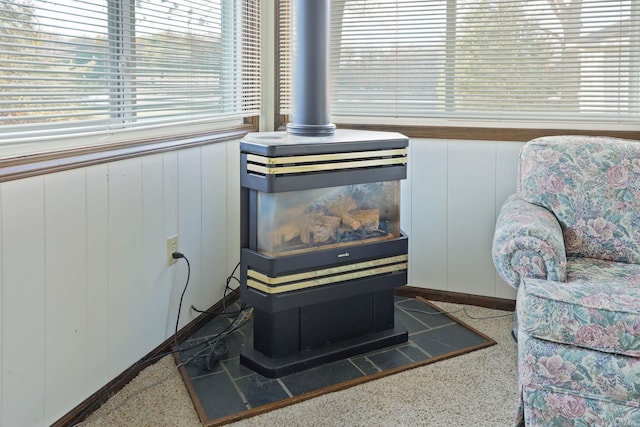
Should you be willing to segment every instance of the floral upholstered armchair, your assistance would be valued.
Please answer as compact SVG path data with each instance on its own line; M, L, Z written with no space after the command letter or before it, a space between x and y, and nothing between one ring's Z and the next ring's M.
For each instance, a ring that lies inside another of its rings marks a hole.
M520 425L573 426L640 426L640 141L600 137L559 136L534 139L523 146L520 152L517 191L506 200L498 216L492 250L495 267L502 278L517 289L516 322L521 403L517 420Z

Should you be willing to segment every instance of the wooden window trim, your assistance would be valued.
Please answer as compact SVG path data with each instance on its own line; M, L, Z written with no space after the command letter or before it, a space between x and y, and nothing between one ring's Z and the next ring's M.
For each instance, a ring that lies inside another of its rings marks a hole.
M577 135L608 136L629 139L640 140L640 130L633 131L592 130L529 128L505 128L483 127L445 126L388 125L365 124L335 123L338 128L387 131L399 132L411 138L471 140L482 141L502 141L525 142L538 137L558 135ZM280 18L276 16L274 33L275 41L275 97L273 101L276 114L274 120L274 129L285 130L290 119L288 115L280 114L280 84L279 80L280 72L280 37L282 33L280 27ZM280 8L280 0L275 0L276 15Z
M604 136L640 140L640 131L587 130L567 129L508 128L476 127L415 126L403 125L382 125L336 124L338 128L371 130L399 132L411 138L472 140L487 141L504 141L525 142L538 137L560 135L579 135Z
M52 173L127 159L195 147L242 138L248 133L257 130L257 119L249 118L244 125L232 128L219 130L205 134L189 135L163 140L155 139L151 140L119 143L99 146L78 148L28 155L10 157L0 160L0 182L4 182Z
M401 133L410 138L491 141L502 141L525 142L535 138L544 136L569 135L604 136L640 140L640 130L634 131L596 130L537 128L507 128L485 127L443 126L392 125L388 124L362 124L336 123L337 128L397 132ZM277 115L275 124L277 129L284 130L290 117L286 115Z
M199 146L241 138L247 134L258 130L257 118L249 118L244 125L207 134L191 135L162 140L140 141L64 150L0 159L0 182L4 182L116 161ZM581 135L604 136L640 140L640 131L583 130L567 129L498 128L386 125L371 125L339 123L337 128L399 132L411 138L525 142L536 137L558 135ZM281 130L287 121L287 116L279 115L276 123Z

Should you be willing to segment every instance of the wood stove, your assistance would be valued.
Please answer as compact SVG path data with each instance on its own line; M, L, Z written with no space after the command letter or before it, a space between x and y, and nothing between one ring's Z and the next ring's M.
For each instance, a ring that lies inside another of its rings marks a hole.
M249 134L241 143L242 227L241 298L254 307L252 347L246 345L241 354L241 363L268 377L277 377L326 362L406 341L408 332L395 325L393 288L407 284L408 240L400 230L400 180L405 179L408 139L397 133L338 130L333 135L318 137L300 136L282 132Z
M408 341L408 332L394 319L394 288L407 284L408 238L400 231L400 181L406 178L408 138L398 133L336 129L329 121L327 88L329 0L298 0L293 3L298 44L294 62L294 101L293 120L284 132L250 133L241 142L241 298L253 306L253 335L241 350L240 363L267 377L278 377L332 361Z

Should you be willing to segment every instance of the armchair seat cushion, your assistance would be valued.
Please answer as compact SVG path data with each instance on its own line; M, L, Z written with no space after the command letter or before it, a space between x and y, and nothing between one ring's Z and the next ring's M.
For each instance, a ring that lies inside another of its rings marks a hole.
M567 263L568 282L562 282L531 278L524 278L518 292L518 314L522 330L531 336L553 342L577 346L602 352L640 357L640 265L601 260L570 257Z
M640 425L640 359L622 355L612 355L603 358L603 353L596 352L577 347L537 339L521 334L523 340L519 345L519 368L520 380L524 393L524 417L527 421L526 425L563 426L632 426Z

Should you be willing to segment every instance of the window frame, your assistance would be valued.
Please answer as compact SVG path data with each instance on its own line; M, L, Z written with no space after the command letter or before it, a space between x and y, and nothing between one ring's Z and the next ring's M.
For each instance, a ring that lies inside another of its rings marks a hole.
M460 119L429 120L429 123L421 124L413 123L421 120L396 120L390 119L380 125L380 117L365 117L351 118L333 115L332 120L339 128L399 132L411 138L430 139L448 139L490 141L505 141L524 142L542 136L565 135L569 134L574 135L609 136L615 137L640 140L640 129L636 130L631 126L619 126L615 129L594 126L590 128L582 123L577 123L572 127L568 122L566 127L554 126L549 127L535 121L511 122L507 125L499 122L499 120L475 121ZM276 113L274 124L276 129L284 130L291 118L290 114L281 114L280 95L281 82L280 77L281 51L277 48L275 61L276 91L274 102L274 106ZM281 5L288 0L275 0L276 13L274 35L276 47L281 46L284 32L281 26L280 14L282 10ZM452 4L456 0L447 0ZM448 25L452 25L449 19Z
M20 179L132 158L202 146L215 143L239 139L250 132L257 131L259 127L259 112L244 118L232 119L223 117L211 120L207 124L181 134L167 137L151 136L135 136L135 128L131 138L113 142L99 143L92 145L84 145L56 144L52 149L39 142L27 143L21 148L0 146L0 183ZM133 6L132 0L108 0L110 8L117 4L119 12ZM233 7L245 7L250 4L257 4L258 0L243 0L241 4ZM110 90L122 91L121 85L127 85L125 76L123 81L118 81L118 86ZM253 25L260 29L260 16L256 16ZM116 46L110 46L110 55L118 54ZM109 22L109 32L113 31L115 23ZM261 49L258 45L251 48L259 54ZM115 112L123 110L121 106L116 105ZM117 97L109 102L120 102ZM127 19L128 14L124 14L124 19ZM116 29L122 33L122 28ZM71 140L75 136L70 134Z

